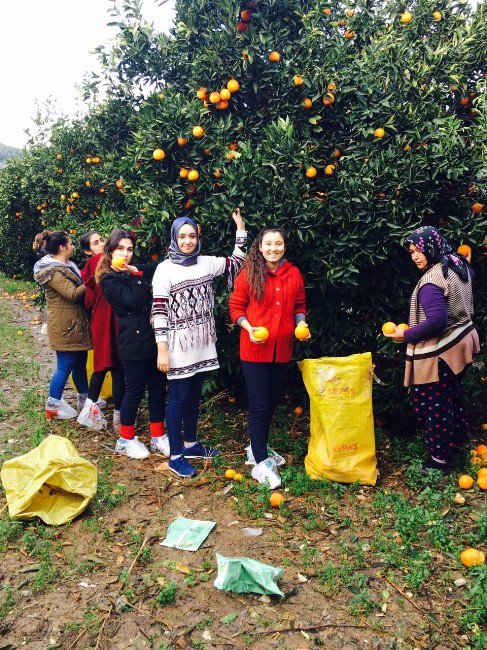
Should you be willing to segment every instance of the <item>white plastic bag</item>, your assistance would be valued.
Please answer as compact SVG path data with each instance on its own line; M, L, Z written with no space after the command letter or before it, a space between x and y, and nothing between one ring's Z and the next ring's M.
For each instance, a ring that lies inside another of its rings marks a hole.
M87 399L84 406L77 419L77 422L83 426L98 431L107 427L107 420L104 418L98 403L93 403L91 399Z

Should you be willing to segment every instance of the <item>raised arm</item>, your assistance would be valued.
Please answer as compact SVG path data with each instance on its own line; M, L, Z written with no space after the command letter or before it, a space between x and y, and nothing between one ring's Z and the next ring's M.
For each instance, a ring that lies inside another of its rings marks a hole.
M52 275L52 277L48 284L65 299L71 302L82 302L87 287L83 284L77 286L60 271L55 271Z
M239 271L242 267L245 261L246 255L247 233L245 228L245 224L241 215L239 207L231 214L237 228L234 248L232 254L227 257L211 257L211 272L214 277L225 274L227 278L229 291L230 290Z

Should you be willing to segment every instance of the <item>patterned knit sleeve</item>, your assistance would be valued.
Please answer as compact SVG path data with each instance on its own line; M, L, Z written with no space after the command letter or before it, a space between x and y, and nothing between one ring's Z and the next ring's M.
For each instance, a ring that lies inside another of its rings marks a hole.
M231 255L227 257L211 257L211 272L214 278L220 275L225 275L227 279L229 291L233 286L235 278L245 262L247 246L247 231L236 230L236 235L235 246Z
M170 282L167 271L167 266L160 263L153 277L153 298L151 314L151 323L154 330L156 342L168 342L168 327L169 309L170 287Z

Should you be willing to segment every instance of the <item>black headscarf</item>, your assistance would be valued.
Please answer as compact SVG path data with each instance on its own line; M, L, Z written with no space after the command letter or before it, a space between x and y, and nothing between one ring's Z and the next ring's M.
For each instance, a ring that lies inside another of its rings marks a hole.
M423 226L409 234L402 245L409 251L409 245L412 244L426 257L428 264L428 268L437 263L441 263L443 275L446 279L449 268L456 273L463 282L467 282L469 275L468 266L463 256L453 251L453 249L446 239L440 233L437 229L431 226Z

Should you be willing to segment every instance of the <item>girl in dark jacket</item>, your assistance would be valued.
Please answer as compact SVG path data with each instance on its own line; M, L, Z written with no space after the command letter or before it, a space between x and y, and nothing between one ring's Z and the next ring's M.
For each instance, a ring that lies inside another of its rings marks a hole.
M135 435L135 425L136 415L147 385L151 440L151 451L168 455L169 447L164 431L166 375L157 369L157 348L153 331L150 321L150 312L152 300L151 281L158 262L137 267L130 264L133 256L134 248L134 239L130 232L116 228L110 235L104 247L104 253L98 264L95 277L112 309L118 317L118 353L124 369L126 389L120 410L121 429L119 438L116 444L115 451L131 458L142 459L149 455L149 450Z

